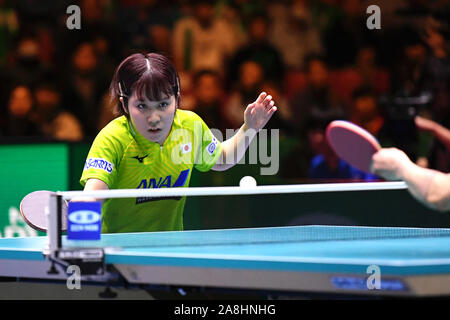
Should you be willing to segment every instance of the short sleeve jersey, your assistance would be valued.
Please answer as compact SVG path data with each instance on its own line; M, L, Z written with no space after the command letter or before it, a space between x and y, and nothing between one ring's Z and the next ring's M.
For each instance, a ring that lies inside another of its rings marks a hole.
M214 166L222 151L222 146L201 118L193 112L177 109L171 130L163 145L148 140L139 133L131 122L124 116L115 119L102 129L95 139L88 154L80 182L84 186L88 179L94 178L105 182L110 189L172 188L177 187L188 187L193 168L203 172L210 170ZM183 213L186 197L127 198L106 199L102 208L102 233L129 232L168 231L183 230Z

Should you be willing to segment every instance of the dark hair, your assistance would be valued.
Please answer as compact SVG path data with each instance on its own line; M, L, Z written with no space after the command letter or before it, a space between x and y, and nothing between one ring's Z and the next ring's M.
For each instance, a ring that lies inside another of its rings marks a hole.
M197 85L200 79L204 76L210 76L215 78L219 80L221 80L219 73L211 69L204 69L197 71L193 76L193 81L194 85Z
M162 55L154 53L142 54L144 53L136 53L129 56L122 61L115 71L110 87L111 98L116 101L115 113L119 115L127 115L118 98L123 97L125 108L128 108L128 100L134 92L139 99L161 100L169 96L174 95L176 99L178 108L180 101L180 83L178 74L174 66L170 60Z
M364 97L372 97L376 98L376 95L372 88L368 86L361 86L357 88L352 92L352 99L355 100Z
M49 71L45 71L40 77L40 80L35 84L33 86L34 91L41 89L44 89L58 92L58 94L63 91L62 90L59 79L57 75L54 71L48 70Z

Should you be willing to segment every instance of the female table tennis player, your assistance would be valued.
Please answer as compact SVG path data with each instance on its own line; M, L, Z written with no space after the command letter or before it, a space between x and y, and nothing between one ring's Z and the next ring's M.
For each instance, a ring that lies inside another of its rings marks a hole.
M232 167L243 157L249 144L259 130L263 128L276 110L271 96L262 92L255 101L247 106L244 113L244 123L233 137L221 143L213 135L208 127L199 116L192 112L179 109L181 102L179 77L172 63L164 56L153 53L147 54L133 54L122 61L115 71L110 87L112 96L117 102L116 110L120 116L111 122L97 135L90 149L80 181L85 191L115 189L188 187L193 167L201 171L215 170L222 171ZM105 200L102 209L102 233L183 230L183 210L186 197L169 199L153 198L125 198ZM230 154L236 155L232 157L226 157Z
M389 180L404 180L406 183L411 194L422 203L431 208L441 211L446 211L450 210L450 174L445 174L438 171L420 167L413 163L403 151L395 148L383 148L373 155L371 168L372 172ZM442 143L450 149L450 130L447 129L432 121L420 117L416 117L415 121L418 128L432 132Z

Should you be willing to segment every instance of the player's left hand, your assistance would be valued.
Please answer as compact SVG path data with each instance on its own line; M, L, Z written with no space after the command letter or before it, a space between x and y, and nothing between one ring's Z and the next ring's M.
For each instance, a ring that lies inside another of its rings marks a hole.
M266 124L277 109L271 95L264 92L262 92L256 100L256 101L248 105L244 113L244 122L248 129L253 129L257 131L261 130Z

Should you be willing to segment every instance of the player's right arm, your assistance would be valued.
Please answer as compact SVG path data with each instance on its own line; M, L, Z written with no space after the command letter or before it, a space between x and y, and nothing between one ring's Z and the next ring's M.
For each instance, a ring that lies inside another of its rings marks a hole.
M87 180L84 188L83 191L108 190L109 190L109 188L107 184L101 180L92 178L91 178ZM70 200L73 202L94 202L99 201L103 204L104 199L96 199L92 197L76 197Z
M128 122L123 116L113 121L104 128L100 132L95 139L89 151L83 171L80 180L80 184L84 187L83 191L108 190L113 185L118 173L117 170L119 166L119 160L124 154L123 150L129 139L127 130ZM87 197L81 196L71 201L99 201L103 203L104 199L95 199L92 197Z

